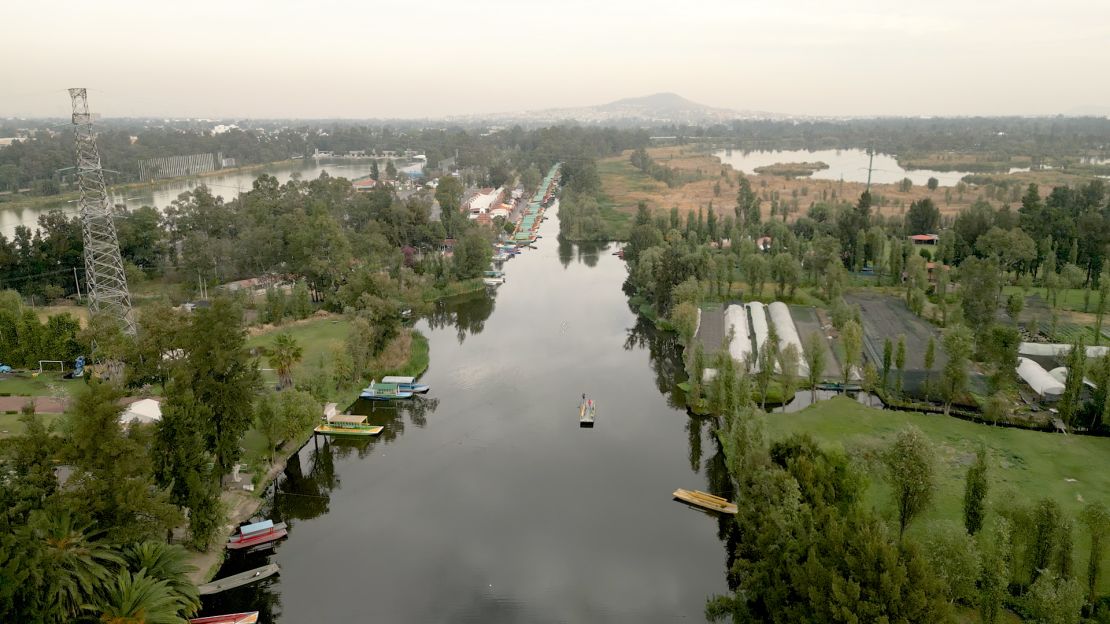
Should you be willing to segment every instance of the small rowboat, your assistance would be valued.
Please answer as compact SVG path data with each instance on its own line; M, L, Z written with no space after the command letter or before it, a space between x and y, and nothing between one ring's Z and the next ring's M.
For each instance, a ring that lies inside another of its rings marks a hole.
M198 586L197 590L199 595L208 595L239 587L265 579L279 572L281 568L276 564L270 564L263 567L233 575Z
M694 490L688 490L680 488L673 493L673 497L678 500L703 509L720 513L731 514L736 514L738 510L737 505L727 500L702 491Z
M189 624L257 624L259 616L259 611L195 618L188 620Z
M285 523L274 523L269 520L242 526L238 533L229 538L226 545L228 549L237 550L256 546L281 539L287 536L288 532Z
M399 390L415 393L425 393L429 391L430 387L429 385L417 383L415 377L407 376L385 376L382 380L383 383L396 384Z

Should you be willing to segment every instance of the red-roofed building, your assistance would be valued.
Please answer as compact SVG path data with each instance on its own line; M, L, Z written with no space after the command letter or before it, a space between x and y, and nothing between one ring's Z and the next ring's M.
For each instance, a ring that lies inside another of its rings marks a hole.
M939 236L935 234L918 234L914 235L911 235L907 237L915 245L936 245L939 239Z
M364 192L370 191L377 187L378 182L372 178L368 177L359 179L352 182L352 187L355 191Z

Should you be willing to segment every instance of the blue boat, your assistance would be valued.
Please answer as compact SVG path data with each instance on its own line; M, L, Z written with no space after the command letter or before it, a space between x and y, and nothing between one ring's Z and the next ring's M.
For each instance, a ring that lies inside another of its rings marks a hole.
M359 394L361 398L371 400L390 400L411 398L414 394L410 391L406 391L399 388L396 384L382 383L373 382Z
M407 376L384 376L381 383L396 385L400 391L415 393L425 393L429 391L430 387L429 385L417 383L415 377Z

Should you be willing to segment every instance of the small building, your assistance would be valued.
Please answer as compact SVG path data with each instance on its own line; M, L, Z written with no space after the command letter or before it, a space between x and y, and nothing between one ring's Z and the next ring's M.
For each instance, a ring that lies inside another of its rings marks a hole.
M939 240L939 236L935 234L917 234L906 237L911 241L913 245L920 245L935 246Z
M356 180L352 182L352 189L357 192L366 192L374 190L378 185L378 181L370 177L364 177Z
M464 205L469 212L470 219L476 219L478 215L485 214L495 205L498 205L502 193L502 189L483 188L469 198Z
M936 284L939 272L941 266L945 271L949 270L951 266L933 262L926 262L927 279L930 284Z

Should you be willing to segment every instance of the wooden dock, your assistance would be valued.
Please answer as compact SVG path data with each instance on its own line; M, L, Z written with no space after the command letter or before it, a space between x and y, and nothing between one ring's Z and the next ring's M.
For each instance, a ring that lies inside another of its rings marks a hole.
M688 490L680 488L673 492L673 497L678 500L703 509L720 513L735 514L739 511L736 504L724 499L705 492L694 490Z
M202 585L198 586L198 595L209 595L238 587L262 580L271 576L279 572L280 568L277 564L270 564L260 568L233 575Z

